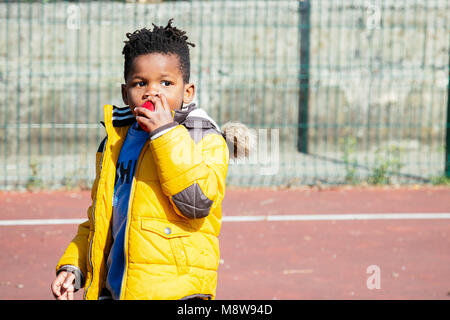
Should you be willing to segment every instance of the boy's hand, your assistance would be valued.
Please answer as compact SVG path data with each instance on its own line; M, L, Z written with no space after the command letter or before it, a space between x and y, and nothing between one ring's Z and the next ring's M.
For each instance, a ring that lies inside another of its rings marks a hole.
M136 115L136 119L138 123L145 131L150 132L162 126L173 122L173 118L170 107L166 98L163 94L158 95L160 96L148 97L155 107L155 111L151 112L151 111L145 108L141 107L136 107L134 110Z
M75 292L74 285L75 276L72 272L61 271L51 285L51 289L55 299L60 300L74 300L74 290Z

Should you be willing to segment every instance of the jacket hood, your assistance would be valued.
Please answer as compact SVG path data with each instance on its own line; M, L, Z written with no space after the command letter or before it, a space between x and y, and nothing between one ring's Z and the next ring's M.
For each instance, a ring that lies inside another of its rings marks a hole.
M217 123L207 114L205 110L197 107L196 103L192 103L174 111L174 121L179 124L183 124L190 120L204 120L205 123L210 123L213 128L222 134L230 150L230 157L235 159L244 157L248 157L250 153L255 151L256 145L256 136L255 132L242 123L236 122L228 122L222 125L222 130ZM136 121L135 117L128 106L122 107L113 106L113 115L112 117L113 127L121 127L131 125Z
M220 131L220 128L216 122L202 109L198 108L194 102L190 104L185 106L178 110L174 110L174 120L179 124L181 124L190 118L196 117L197 118L201 118L208 121L213 125L216 130ZM128 106L122 107L113 106L113 114L112 119L114 127L119 127L131 125L135 122L135 117L132 112Z
M174 118L174 122L175 121L180 124L190 119L199 118L206 121L210 122L217 131L221 132L220 128L216 122L207 114L205 110L202 109L197 107L195 103L192 103L188 105L179 110L175 110Z

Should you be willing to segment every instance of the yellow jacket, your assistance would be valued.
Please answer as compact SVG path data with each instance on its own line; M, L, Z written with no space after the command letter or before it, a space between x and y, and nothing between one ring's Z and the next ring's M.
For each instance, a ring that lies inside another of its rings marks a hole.
M190 105L187 111L175 111L174 116L175 122L169 126L171 130L145 144L141 152L131 189L124 247L126 260L120 299L178 299L195 296L215 298L219 257L218 237L221 224L221 202L224 196L229 156L227 145L216 124L202 110ZM85 286L84 299L98 299L101 289L105 287L107 273L106 263L112 242L111 232L112 202L117 160L128 130L134 119L124 108L104 105L106 139L96 155L96 177L91 191L92 203L88 210L88 220L79 226L77 234L69 245L56 268L57 272L68 266L77 270L81 276L80 286Z

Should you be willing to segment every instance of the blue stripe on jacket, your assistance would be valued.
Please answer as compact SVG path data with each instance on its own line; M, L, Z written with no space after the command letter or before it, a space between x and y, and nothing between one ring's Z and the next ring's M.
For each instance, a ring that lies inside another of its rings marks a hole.
M147 132L138 129L138 124L136 123L130 127L125 141L122 147L116 167L116 178L114 190L113 203L112 231L113 243L107 262L108 272L106 286L110 291L114 299L119 299L125 265L124 243L125 229L127 224L128 206L132 182L134 177L139 156L145 143L150 138Z

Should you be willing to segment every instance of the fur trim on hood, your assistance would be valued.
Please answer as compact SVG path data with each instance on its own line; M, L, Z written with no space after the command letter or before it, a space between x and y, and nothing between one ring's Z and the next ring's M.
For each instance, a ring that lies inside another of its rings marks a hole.
M216 130L221 133L227 142L231 159L238 159L248 157L251 152L253 152L256 146L256 135L254 131L250 129L245 125L239 122L227 122L220 128L218 124L206 113L204 109L199 108L193 103L185 106L180 110L175 111L174 120L181 124L182 123L190 118L201 118L209 121Z
M254 150L256 146L256 135L254 131L250 129L245 125L241 123L237 122L226 122L222 127L222 134L226 140L230 151L230 159L236 159L245 158L249 156Z

